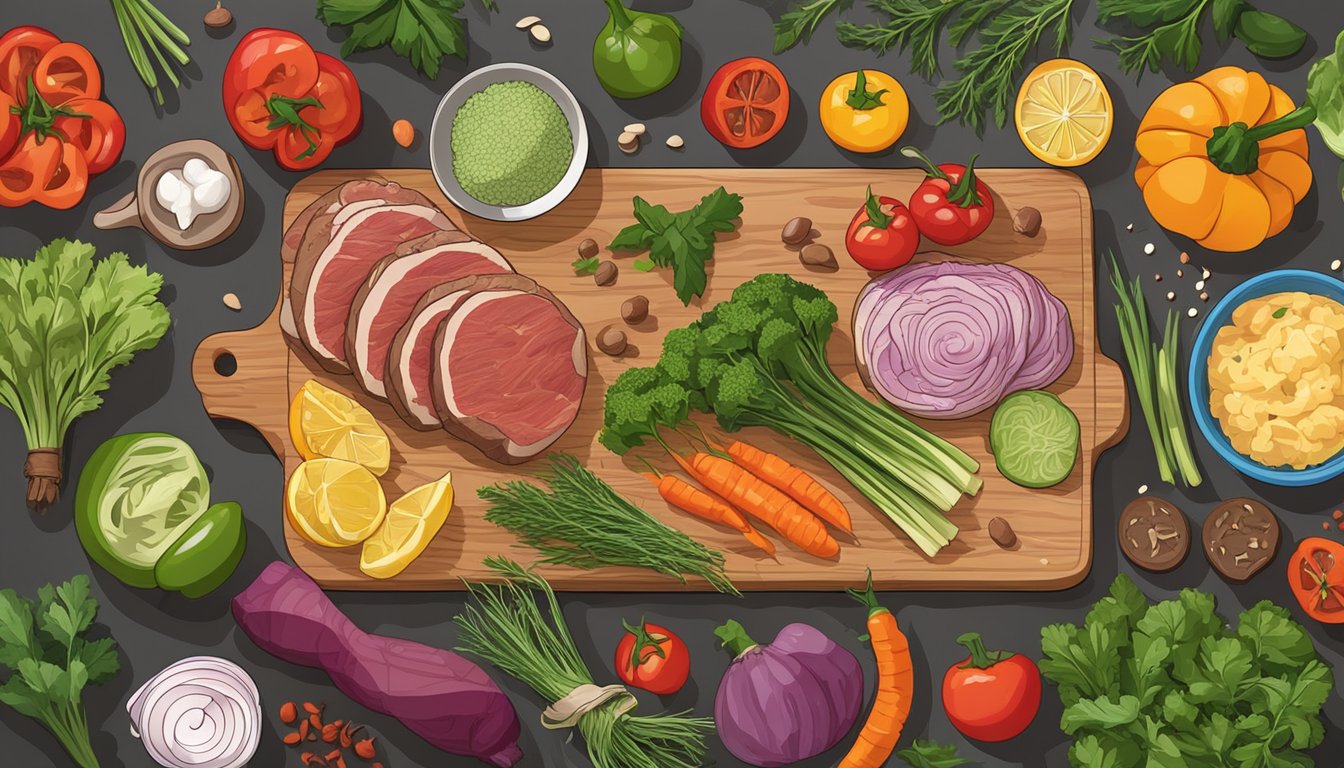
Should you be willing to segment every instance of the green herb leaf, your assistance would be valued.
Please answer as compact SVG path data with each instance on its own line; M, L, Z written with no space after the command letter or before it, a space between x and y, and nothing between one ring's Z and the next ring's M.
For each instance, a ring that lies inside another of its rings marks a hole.
M639 251L648 249L657 233L640 223L636 223L623 228L610 243L608 247L610 250L633 251Z
M1339 157L1344 159L1344 31L1336 38L1334 50L1312 64L1307 77L1307 99L1318 112L1314 123L1330 151Z
M873 9L887 16L888 20L882 24L859 25L849 22L838 22L836 26L840 42L846 46L873 50L880 55L894 49L900 52L910 51L911 69L927 78L938 72L937 47L941 28L954 12L971 2L972 8L1003 4L1000 0L871 0ZM963 37L970 29L959 32Z
M640 259L633 262L632 266L638 271L643 272L651 272L656 266L650 259Z
M638 223L628 226L619 233L610 246L614 250L649 250L648 264L673 268L673 284L679 298L686 304L703 293L707 286L706 263L713 258L715 233L733 231L743 209L740 196L728 193L721 187L706 195L695 207L675 214L662 205L652 205L639 196L633 199L634 215ZM636 261L634 267L643 271L642 262Z
M808 43L820 22L833 11L845 11L852 5L853 0L812 0L808 2L797 2L787 10L774 25L775 38L774 43L774 54L780 54L800 43Z
M855 88L850 91L846 100L846 104L855 110L864 111L873 109L884 104L882 96L889 91L885 89L871 93L867 88L866 73L862 68L856 72L856 81Z
M468 48L465 24L458 14L464 6L464 0L318 0L318 19L328 26L351 26L351 32L342 45L341 54L347 58L356 52L390 45L393 51L406 59L429 79L437 78L443 57L451 55L466 59ZM489 10L496 10L494 0L482 0L482 5Z
M957 755L955 746L940 744L931 740L921 740L917 739L912 742L911 746L897 751L896 756L913 768L954 768L971 762Z
M571 263L576 275L590 275L595 273L600 263L600 259L594 255L594 257L582 258L576 260Z
M1147 71L1159 72L1164 62L1172 62L1188 71L1193 71L1197 65L1202 50L1201 19L1211 0L1101 0L1097 9L1102 21L1123 20L1141 30L1138 35L1120 36L1098 42L1119 52L1120 69L1128 73Z
M1225 44L1233 34L1236 28L1238 20L1243 12L1252 7L1244 0L1213 0L1212 4L1211 13L1214 28L1220 42Z
M1275 311L1272 315L1275 319L1283 318L1289 309L1286 307L1281 307Z
M1192 12L1198 12L1210 0L1098 0L1098 21L1106 24L1121 21L1138 28L1144 28L1171 22L1184 17Z

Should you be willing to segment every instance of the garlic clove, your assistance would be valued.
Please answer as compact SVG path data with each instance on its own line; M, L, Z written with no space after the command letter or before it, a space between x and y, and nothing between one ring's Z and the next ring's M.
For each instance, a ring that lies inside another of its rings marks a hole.
M196 212L192 204L192 191L190 186L184 184L177 199L172 202L171 210L177 217L178 228L183 231L187 230L195 219Z
M213 175L219 173L203 160L199 158L191 158L185 162L182 172L182 177L188 182L193 185L198 185L204 183Z
M177 170L170 170L161 175L158 180L155 192L157 201L163 208L173 211L173 206L185 184L183 178Z
M204 214L218 211L224 206L230 195L230 180L222 174L213 171L211 176L193 189L193 200L198 213Z

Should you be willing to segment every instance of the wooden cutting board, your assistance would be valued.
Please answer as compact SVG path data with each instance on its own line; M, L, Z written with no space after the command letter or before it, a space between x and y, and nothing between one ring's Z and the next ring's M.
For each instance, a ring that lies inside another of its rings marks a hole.
M465 231L500 250L520 272L537 280L568 305L589 332L590 374L579 418L555 447L575 455L621 492L661 520L726 553L728 576L743 590L835 590L860 584L868 567L880 589L1055 590L1075 585L1088 573L1092 549L1092 473L1097 454L1118 439L1127 425L1127 400L1121 370L1097 351L1090 196L1078 176L1045 169L985 169L980 175L994 190L996 216L989 230L969 245L946 250L961 259L1010 263L1037 276L1068 306L1077 350L1068 371L1051 387L1078 416L1082 430L1082 457L1070 478L1050 490L1025 490L1000 477L986 446L990 413L929 426L980 460L984 488L976 498L963 499L949 516L962 532L937 558L928 559L890 522L808 449L765 429L746 430L741 438L803 466L849 504L858 541L841 538L841 553L831 561L808 556L777 537L778 561L765 558L735 534L669 508L637 473L637 461L613 455L596 442L605 387L627 368L654 363L665 331L687 324L749 277L768 271L786 271L827 291L842 317L828 349L833 368L851 387L864 391L856 371L848 321L858 292L870 277L843 250L844 231L870 184L881 193L907 199L923 175L914 170L818 169L590 169L569 199L549 214L528 222L499 224L460 213L442 197L428 170L320 171L298 182L285 203L284 226L321 193L351 178L378 177L420 190L443 207ZM300 460L289 442L286 417L291 395L311 378L353 395L382 423L392 440L393 467L382 480L389 499L452 471L457 499L447 524L423 555L398 577L384 582L365 577L358 569L359 547L338 551L309 544L286 523L288 547L295 563L326 588L394 590L458 589L462 578L484 578L483 557L505 553L527 564L534 556L508 533L486 522L476 488L543 469L542 459L514 467L499 466L446 433L416 431L405 426L389 406L365 395L351 378L325 373L305 352L291 350L281 335L278 305L256 329L212 335L194 353L193 375L208 414L254 425L292 474ZM682 307L665 270L642 274L623 256L616 285L597 287L591 276L575 276L571 264L584 237L604 244L632 220L631 199L637 195L682 211L720 184L745 198L740 230L719 237L708 290L700 302ZM637 569L612 568L591 571L549 567L542 571L558 590L675 591L708 589ZM811 271L780 240L781 227L794 216L810 216L822 242L835 250L839 271ZM650 318L627 331L632 349L614 359L596 350L592 342L605 325L620 322L619 305L637 293L651 299ZM1012 214L1024 205L1038 208L1044 220L1034 239L1013 232ZM998 515L1008 520L1018 535L1017 547L1002 549L988 538L987 523ZM273 508L249 514L283 514L281 498ZM288 291L291 265L285 264L281 291ZM651 451L645 455L664 467L670 462ZM278 252L281 230L271 233Z

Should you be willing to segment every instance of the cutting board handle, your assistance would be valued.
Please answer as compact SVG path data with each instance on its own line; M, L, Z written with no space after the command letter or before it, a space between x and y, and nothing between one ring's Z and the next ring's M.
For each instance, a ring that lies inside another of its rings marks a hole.
M1125 374L1118 363L1098 351L1095 364L1096 432L1097 444L1093 452L1094 458L1120 441L1127 434L1129 425L1129 405Z
M278 331L278 305L270 318L252 329L218 333L205 338L196 349L192 361L192 376L208 415L213 418L237 420L250 425L260 433L279 458L285 458L286 435L288 350Z

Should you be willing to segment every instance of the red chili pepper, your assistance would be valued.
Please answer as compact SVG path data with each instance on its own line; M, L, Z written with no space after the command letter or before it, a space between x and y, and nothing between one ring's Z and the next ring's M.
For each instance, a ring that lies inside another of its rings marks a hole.
M935 166L922 152L911 147L902 148L902 154L923 163L928 169L925 181L916 189L909 202L909 208L921 233L931 241L944 245L956 245L968 242L986 231L994 216L994 203L988 187L976 177L974 170L975 157L966 165L947 163Z
M1042 682L1037 666L1024 655L999 651L987 652L979 633L966 633L956 641L969 649L971 655L961 663L950 668L944 678L942 692L945 711L953 725L967 737L988 742L1001 742L1015 737L1025 730L1037 714L1041 702Z

